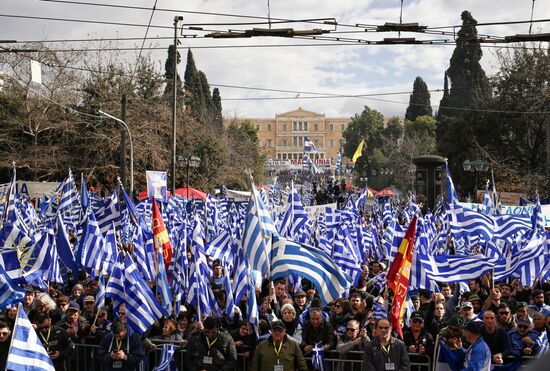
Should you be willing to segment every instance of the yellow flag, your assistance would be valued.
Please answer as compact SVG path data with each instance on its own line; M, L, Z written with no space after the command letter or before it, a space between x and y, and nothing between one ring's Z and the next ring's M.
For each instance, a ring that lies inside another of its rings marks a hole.
M355 163L358 158L362 156L362 151L364 143L364 138L359 144L352 158L352 162Z

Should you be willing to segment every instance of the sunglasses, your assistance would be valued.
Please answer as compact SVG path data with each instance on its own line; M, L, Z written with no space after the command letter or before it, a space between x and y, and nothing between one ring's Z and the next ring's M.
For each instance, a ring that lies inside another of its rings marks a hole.
M500 312L497 314L502 315L507 315L511 313L509 312Z
M346 331L352 332L356 332L357 330L358 329L351 328L347 328Z
M412 323L418 324L422 324L424 321L421 319L414 319L413 318Z
M526 325L525 325L520 325L516 326L519 328L526 329L530 327Z
M118 314L119 316L124 315L126 315L126 313L124 312L118 312Z
M462 328L452 327L448 327L448 329L454 332L459 332L461 329Z
M341 305L339 304L334 304L333 307L336 308L341 308Z

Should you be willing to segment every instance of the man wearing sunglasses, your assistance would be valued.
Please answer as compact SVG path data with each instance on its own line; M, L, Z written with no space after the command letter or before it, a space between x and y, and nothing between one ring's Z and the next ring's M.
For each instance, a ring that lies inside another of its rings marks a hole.
M540 348L537 342L538 334L534 331L530 330L530 323L522 318L517 321L517 329L510 332L509 334L511 346L511 355L518 357L527 356L536 356Z
M298 344L294 341L290 341L286 335L286 329L283 321L274 321L271 330L271 335L268 339L261 342L255 350L252 365L252 371L275 370L292 370L307 371L307 365Z
M33 319L33 324L36 325L36 331L40 340L44 346L53 363L56 371L62 371L66 370L65 365L66 361L70 359L74 352L75 345L70 340L65 330L52 326L50 318L48 314L40 311Z
M410 329L404 332L403 339L409 353L427 354L427 355L431 356L433 351L433 339L431 335L424 329L424 318L421 312L413 312L411 315Z
M357 320L349 320L346 325L346 330L345 334L339 336L337 342L336 350L339 354L340 359L350 359L356 354L349 354L350 351L363 351L365 344L370 341L365 328L361 329L360 324ZM352 370L352 363L341 362L336 370L343 371Z

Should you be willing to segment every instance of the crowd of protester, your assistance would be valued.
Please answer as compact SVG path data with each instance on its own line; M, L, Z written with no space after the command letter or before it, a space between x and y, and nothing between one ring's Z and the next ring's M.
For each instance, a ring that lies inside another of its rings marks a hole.
M26 286L23 307L57 370L136 370L139 366L151 370L155 365L151 357L164 342L174 344L185 351L185 357L175 357L179 370L232 370L236 369L267 370L302 370L313 369L311 358L321 349L325 356L342 360L330 364L337 370L368 370L408 370L413 356L422 355L432 359L439 340L448 350L465 350L464 367L473 365L470 369L483 369L488 364L499 365L529 357L539 357L549 348L548 337L550 330L550 283L538 284L534 287L522 287L517 280L493 284L488 276L469 282L467 291L459 285L441 284L437 294L422 290L410 297L414 308L406 313L402 340L398 336L388 319L392 295L374 284L378 275L387 269L384 263L372 262L364 266L360 282L346 297L338 299L326 306L322 305L313 288L305 279L296 291L286 280L265 281L257 294L260 318L257 332L246 319L246 299L238 304L233 322L225 315L214 317L204 314L200 321L193 307L182 305L178 314L160 320L143 335L136 334L128 324L125 305L113 310L112 303L100 308L95 304L99 281L87 279L83 273L81 281L62 286L50 285L48 293ZM4 369L17 311L16 306L6 309L0 319L0 369ZM225 291L223 287L223 272L214 261L211 284L221 310L225 308ZM237 363L238 353L245 361Z

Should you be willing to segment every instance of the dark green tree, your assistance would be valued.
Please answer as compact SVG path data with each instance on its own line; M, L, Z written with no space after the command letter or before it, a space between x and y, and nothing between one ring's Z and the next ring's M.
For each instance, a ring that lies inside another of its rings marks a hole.
M223 123L222 106L220 93L218 88L214 88L212 93L213 117L213 121L216 127L221 128L223 128Z
M165 75L166 83L164 91L164 96L167 97L172 98L173 94L173 86L174 72L176 75L177 91L178 107L183 101L184 91L182 86L181 79L178 73L173 69L174 58L176 58L176 64L179 64L181 61L181 57L179 52L174 52L176 51L173 45L170 45L168 49L168 55L165 64Z
M440 153L449 159L449 165L454 178L460 177L462 163L471 151L473 144L472 122L465 118L469 108L482 108L490 98L491 94L490 85L485 73L480 64L482 52L477 36L476 21L468 11L463 11L461 15L462 25L456 40L456 46L450 60L450 65L446 72L445 78L447 86L438 111L437 136L437 147ZM451 83L448 89L447 78ZM457 179L459 184L461 179Z
M456 46L450 60L450 65L447 71L447 75L451 83L451 87L449 93L443 97L440 103L440 108L438 113L440 117L463 117L465 111L460 109L469 107L490 96L490 90L488 80L485 73L480 64L482 52L477 36L476 21L468 11L463 11L461 15L462 23L462 27L458 32L458 36L456 40Z
M196 67L191 49L188 49L187 58L187 62L184 77L185 99L186 110L194 117L198 120L202 118L204 103L204 98L202 94L202 84L199 72Z
M417 117L426 115L431 117L432 111L430 100L430 94L427 85L421 77L417 76L413 84L413 90L410 96L409 105L406 110L405 119L410 121L414 121Z
M210 121L213 116L213 111L212 96L209 84L206 76L204 72L199 71L199 78L201 85L201 94L200 98L201 114L204 119Z

